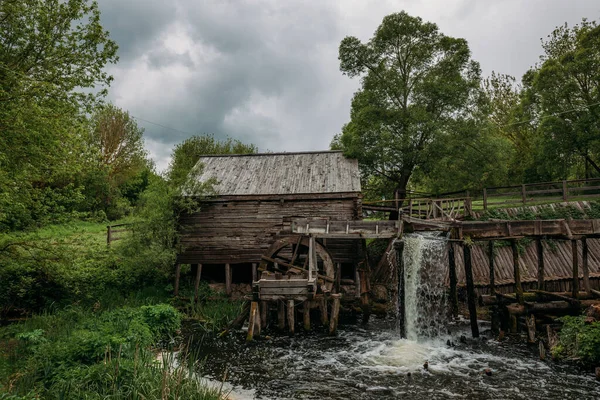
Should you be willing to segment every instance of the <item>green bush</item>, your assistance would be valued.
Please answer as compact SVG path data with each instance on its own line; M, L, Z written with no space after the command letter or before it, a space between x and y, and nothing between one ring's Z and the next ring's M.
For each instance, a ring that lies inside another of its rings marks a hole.
M593 364L600 362L600 322L585 323L586 316L566 316L561 318L563 325L559 334L559 343L552 349L552 353L555 358L562 359L578 359L586 363Z

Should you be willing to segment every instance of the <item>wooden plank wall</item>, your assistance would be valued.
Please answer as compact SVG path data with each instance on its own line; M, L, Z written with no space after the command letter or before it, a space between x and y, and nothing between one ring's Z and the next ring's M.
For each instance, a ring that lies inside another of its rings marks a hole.
M283 233L291 233L291 221L295 218L327 218L334 220L361 219L361 200L358 194L348 198L331 199L324 195L315 194L304 198L282 197L259 200L229 201L211 201L203 203L201 212L195 214L183 216L181 220L182 230L182 243L184 250L179 257L180 263L196 263L225 264L260 262L260 258L274 241L276 235ZM326 246L331 252L335 262L349 263L355 261L356 253L356 241L348 240L327 240Z

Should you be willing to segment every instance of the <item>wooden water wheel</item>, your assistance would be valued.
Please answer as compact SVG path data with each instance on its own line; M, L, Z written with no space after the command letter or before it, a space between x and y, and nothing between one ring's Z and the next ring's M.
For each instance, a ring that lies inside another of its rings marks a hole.
M266 271L277 273L285 274L292 277L300 277L304 278L308 277L310 237L306 236L288 236L277 239L263 255L262 260L258 268L259 272ZM317 273L318 287L320 291L331 291L335 277L335 269L332 257L326 248L315 240L315 249L317 264Z

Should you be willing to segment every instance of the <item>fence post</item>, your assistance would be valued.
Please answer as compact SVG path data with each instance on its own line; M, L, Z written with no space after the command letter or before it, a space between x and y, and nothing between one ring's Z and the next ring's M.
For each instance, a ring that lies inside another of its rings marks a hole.
M112 238L111 226L109 224L107 227L107 246L109 246L111 242Z
M562 189L563 201L566 202L567 202L568 196L567 181L565 180L562 181L562 185L563 191Z
M521 192L523 205L525 205L527 200L526 195L526 188L525 184L522 184L521 187Z
M487 189L485 188L483 188L483 204L484 210L487 210Z

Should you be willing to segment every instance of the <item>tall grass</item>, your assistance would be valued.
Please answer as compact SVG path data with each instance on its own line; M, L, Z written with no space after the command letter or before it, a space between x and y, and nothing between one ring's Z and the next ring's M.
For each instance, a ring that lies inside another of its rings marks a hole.
M223 397L218 388L211 388L197 377L195 357L185 353L176 361L168 350L179 344L175 338L181 328L181 314L174 308L166 303L139 307L124 307L108 311L96 312L75 307L36 316L23 322L0 329L0 395L0 399L15 396L26 398L69 399L218 399ZM166 351L157 361L156 352L150 349L158 344Z

